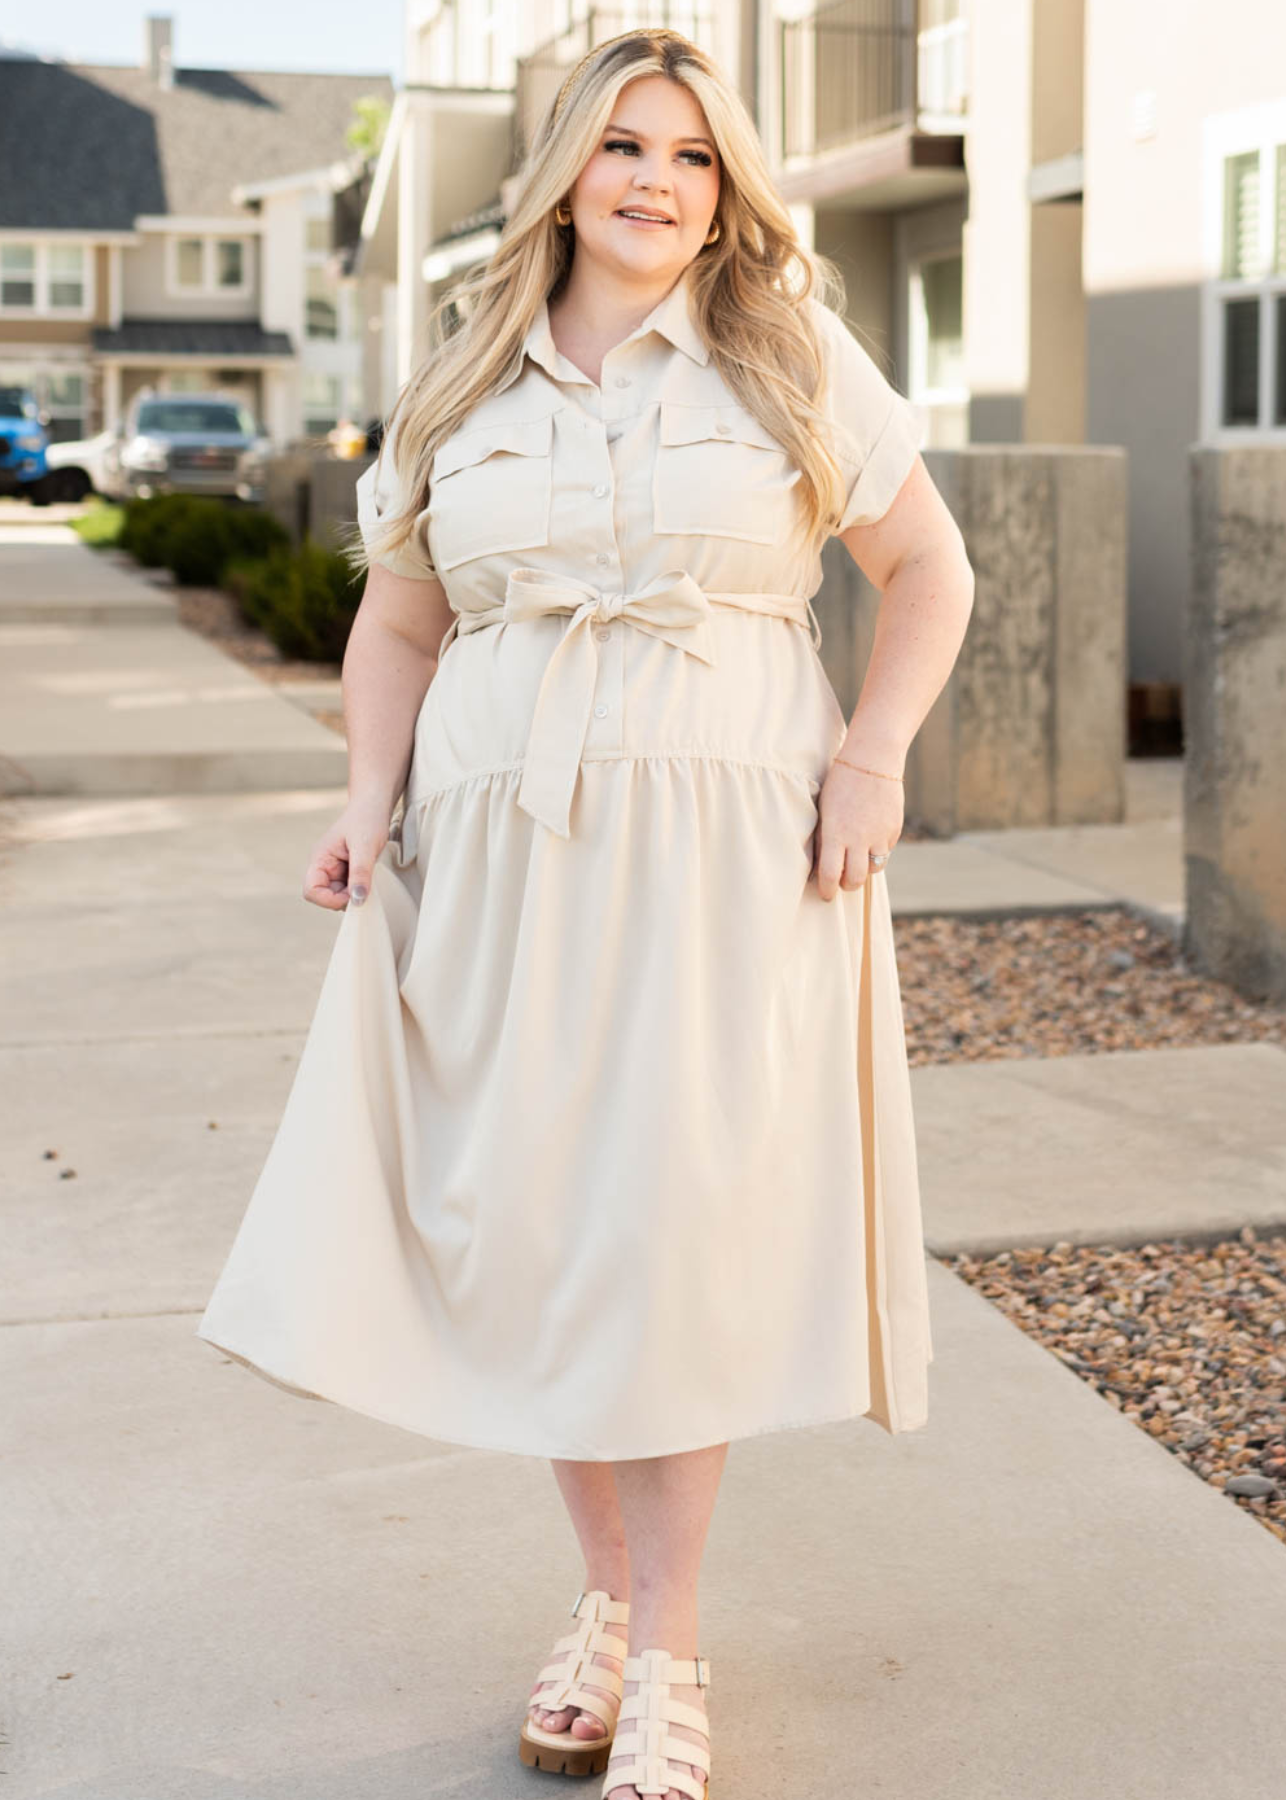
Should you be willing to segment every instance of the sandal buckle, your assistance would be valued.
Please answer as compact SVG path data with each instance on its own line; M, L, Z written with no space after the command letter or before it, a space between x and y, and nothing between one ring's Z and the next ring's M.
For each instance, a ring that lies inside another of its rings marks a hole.
M582 1600L584 1599L586 1591L584 1589L579 1593L571 1613L572 1618L578 1616L578 1610Z

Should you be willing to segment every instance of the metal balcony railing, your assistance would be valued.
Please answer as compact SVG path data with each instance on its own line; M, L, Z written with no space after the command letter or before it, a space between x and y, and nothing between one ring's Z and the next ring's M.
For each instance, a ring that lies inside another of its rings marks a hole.
M834 0L808 15L779 22L781 153L786 158L834 149L897 127L916 123L926 103L935 114L962 115L965 109L967 20L959 14L959 0Z

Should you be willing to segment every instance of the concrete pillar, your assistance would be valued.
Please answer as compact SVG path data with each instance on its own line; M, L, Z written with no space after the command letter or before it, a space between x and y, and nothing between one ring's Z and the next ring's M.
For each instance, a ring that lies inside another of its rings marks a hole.
M1286 1000L1286 446L1248 446L1231 449L1195 448L1190 452L1194 564L1184 648L1186 951L1195 965L1258 999Z
M924 450L925 463L963 533L976 581L973 613L954 671L910 747L905 772L906 813L938 832L1122 821L1125 813L1126 705L1126 459L1116 447L979 446ZM825 580L817 609L823 634L822 659L847 718L853 716L871 647L880 599L837 538L824 549Z

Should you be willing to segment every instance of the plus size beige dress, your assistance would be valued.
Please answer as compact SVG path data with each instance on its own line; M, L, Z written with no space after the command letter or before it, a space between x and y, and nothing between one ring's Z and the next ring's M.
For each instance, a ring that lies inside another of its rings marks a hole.
M725 385L697 331L685 278L604 361L597 386L557 351L542 304L517 377L484 400L437 452L413 543L386 564L405 576L441 579L455 614L418 718L400 829L377 862L369 901L345 910L283 1117L197 1334L275 1382L442 1441L547 1457L601 1460L662 1455L779 1429L867 1415L893 1434L924 1424L931 1341L909 1081L886 874L824 902L810 873L817 793L847 725L817 652L818 554L796 542L796 467ZM846 428L848 497L841 528L883 516L921 444L915 415L840 320L813 301L829 351L829 412ZM358 484L359 520L369 528L395 495L398 473L388 444Z

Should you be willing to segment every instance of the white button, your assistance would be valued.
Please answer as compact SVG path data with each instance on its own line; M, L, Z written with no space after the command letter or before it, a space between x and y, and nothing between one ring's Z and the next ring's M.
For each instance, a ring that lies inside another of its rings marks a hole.
M603 642L607 642L611 640L611 631L607 628L596 628L595 635L598 641Z
M600 483L594 487L593 492L594 496L600 498L605 497L609 491L608 485Z
M730 435L731 428L727 423L719 422L716 427L717 434L722 435Z
M610 553L600 552L596 554L595 562L601 566L606 566L612 561L612 557Z
M600 704L594 707L595 717L602 718L607 715L609 708L604 704Z
M631 385L631 378L621 376L616 378L615 385L619 388L625 388Z

